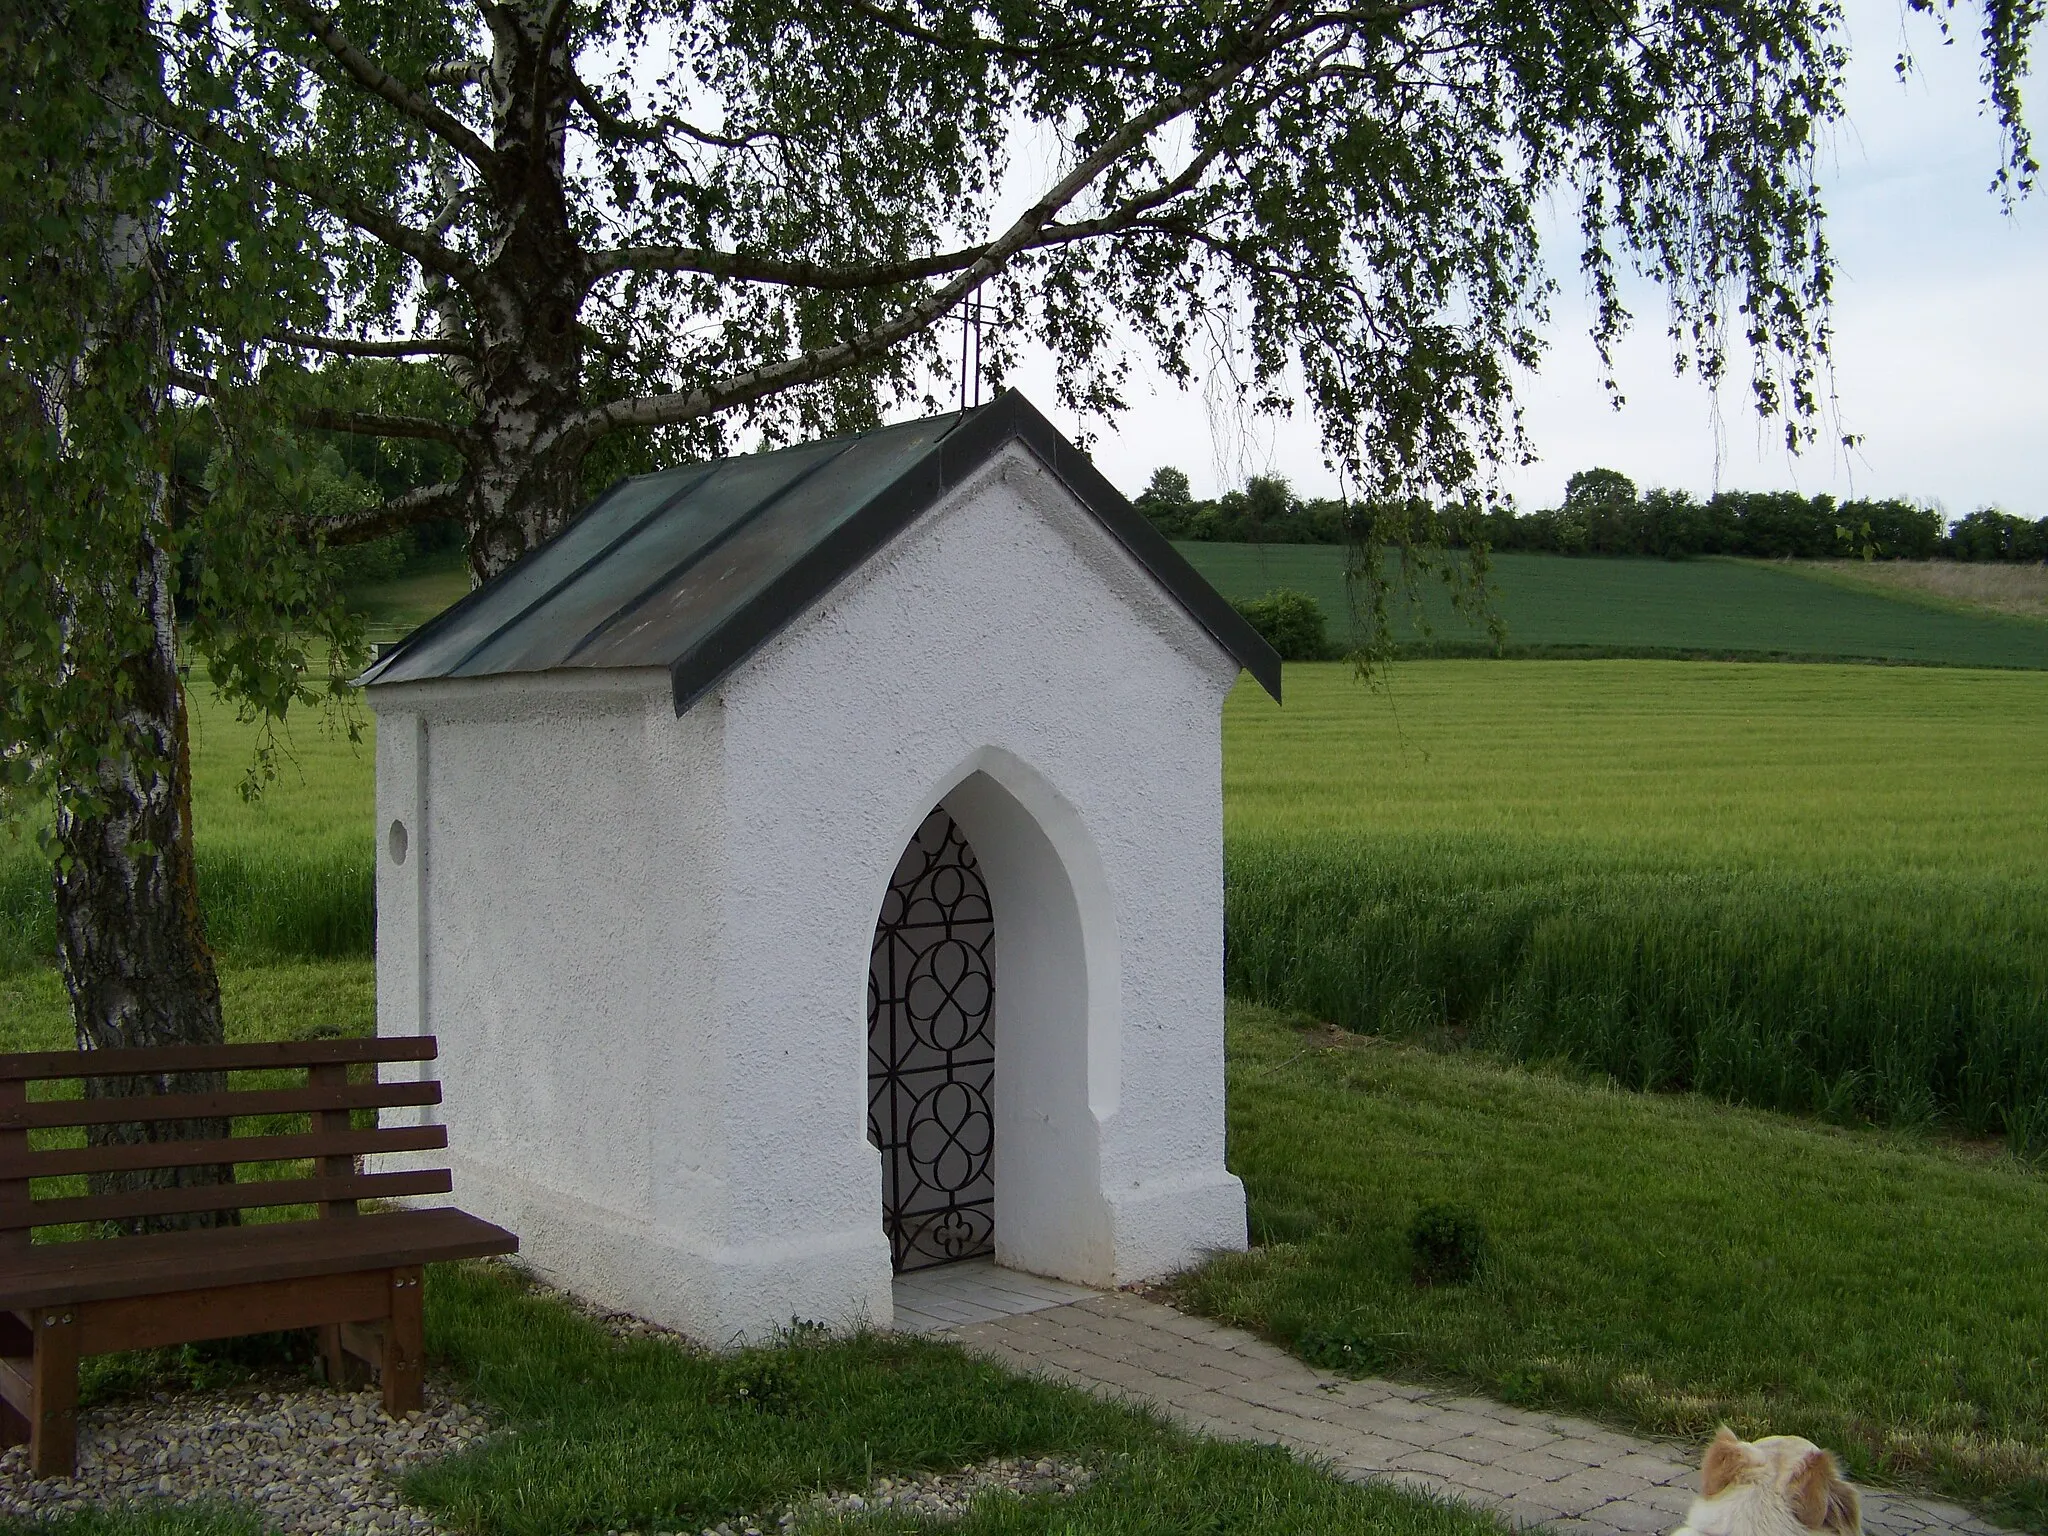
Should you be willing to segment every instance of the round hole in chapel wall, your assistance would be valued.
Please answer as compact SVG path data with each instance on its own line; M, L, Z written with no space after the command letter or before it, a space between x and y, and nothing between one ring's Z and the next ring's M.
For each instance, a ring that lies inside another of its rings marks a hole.
M409 842L407 828L401 820L393 820L388 831L388 848L392 862L396 865L404 865L407 856Z

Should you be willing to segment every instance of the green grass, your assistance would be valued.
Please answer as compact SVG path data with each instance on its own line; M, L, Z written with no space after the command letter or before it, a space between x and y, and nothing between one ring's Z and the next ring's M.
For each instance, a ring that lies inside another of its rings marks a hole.
M320 1034L367 1035L375 1031L375 964L365 957L330 961L275 962L253 965L226 963L221 968L224 1020L229 1040L290 1039ZM0 1052L71 1049L75 1043L69 1003L61 980L54 968L42 967L0 977Z
M308 714L279 736L278 777L253 801L243 795L258 734L200 685L191 694L194 818L200 884L213 943L222 953L249 962L273 958L358 956L370 953L374 922L374 761L372 719L359 703L351 711L362 741L348 740L349 717ZM47 868L26 839L0 835L0 976L51 961L56 942Z
M990 1500L952 1528L968 1534L1039 1532L1140 1536L1209 1532L1371 1532L1378 1536L1478 1536L1499 1531L1491 1521L1383 1487L1350 1485L1274 1450L1193 1440L1144 1413L1000 1369L951 1346L905 1336L869 1335L832 1343L797 1337L741 1357L741 1368L771 1367L792 1389L791 1409L779 1415L722 1404L719 1380L732 1365L655 1340L621 1341L563 1306L528 1294L502 1266L436 1268L427 1291L429 1352L510 1423L514 1432L412 1475L406 1493L456 1527L493 1536L550 1536L577 1531L697 1529L726 1517L767 1510L820 1489L860 1489L871 1477L949 1468L1004 1454L1052 1455L1089 1464L1099 1476L1067 1500ZM882 1515L848 1527L875 1532L925 1528L910 1520Z
M363 616L368 637L378 641L397 640L470 592L471 582L464 552L456 549L414 559L398 576L386 581L360 584L347 593L350 610Z
M1227 974L1233 991L1369 1032L1443 1029L1531 1060L1565 1057L1639 1087L1702 1089L1753 1104L1910 1124L1939 1121L2034 1148L2048 1143L2048 793L2048 677L2025 673L1636 662L1407 663L1386 695L1366 693L1342 666L1289 668L1285 709L1242 687L1226 707Z
M1857 1477L1932 1487L2048 1531L2048 1180L2004 1157L1891 1132L1845 1131L1687 1097L1637 1095L1559 1075L1348 1035L1250 1005L1234 1005L1230 1025L1230 1158L1249 1191L1255 1251L1217 1262L1180 1283L1177 1299L1194 1310L1257 1329L1313 1357L1416 1378L1444 1380L1517 1402L1588 1413L1642 1431L1697 1439L1724 1421L1746 1434L1801 1433L1842 1453ZM1417 1207L1437 1200L1476 1210L1489 1230L1491 1259L1474 1285L1416 1288L1404 1232Z
M255 1512L224 1506L181 1506L155 1501L113 1510L92 1510L50 1518L10 1518L0 1515L0 1532L10 1536L261 1536L263 1526Z
M1507 654L1695 655L1781 659L1849 659L1979 667L2048 669L2048 625L2005 615L1939 610L1869 586L1823 582L1762 563L1719 559L1671 561L1510 553L1494 557L1495 606L1507 625ZM1184 543L1176 546L1225 596L1242 600L1281 586L1316 596L1330 618L1333 640L1347 634L1342 549L1331 546ZM1437 589L1425 605L1437 650L1492 654L1483 634L1449 608ZM1413 647L1421 636L1404 618L1397 637Z

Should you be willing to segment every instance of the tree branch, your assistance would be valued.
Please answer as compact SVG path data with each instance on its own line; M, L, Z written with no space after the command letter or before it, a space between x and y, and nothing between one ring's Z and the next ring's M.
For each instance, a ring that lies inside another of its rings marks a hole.
M979 258L989 247L981 245L899 262L855 267L840 267L761 254L675 246L624 247L593 253L586 262L586 273L591 282L625 271L661 271L694 273L765 285L802 287L823 291L847 291L916 281L957 271Z
M265 339L279 345L365 358L399 358L415 356L450 355L473 358L475 350L464 341L438 338L416 338L388 341L369 341L288 331L276 331L268 334Z
M476 133L440 106L412 90L362 52L341 30L336 17L308 0L277 0L284 10L298 20L305 30L328 51L357 82L409 116L470 161L481 172L488 175L496 164L496 154Z
M674 425L840 373L880 355L945 316L965 295L1039 240L1058 214L1125 154L1163 126L1213 100L1270 55L1271 43L1253 48L1248 38L1211 72L1131 118L1082 159L998 238L984 247L951 280L885 322L853 338L752 369L693 391L622 399L578 413L534 446L536 453L564 445L587 444L618 428Z
M293 407L290 415L297 424L307 428L376 437L435 440L460 449L467 445L467 435L462 429L428 417L363 413L318 406ZM176 387L206 398L218 398L225 392L216 380L175 366L169 370L169 381Z
M778 131L762 130L742 135L726 135L699 128L681 118L667 117L648 123L635 122L609 108L580 75L571 72L571 96L605 137L615 140L625 140L638 143L660 143L673 131L713 148L740 149L758 142L787 137Z
M468 489L466 481L448 481L409 490L364 513L349 516L308 520L305 527L330 547L358 544L395 533L427 521L459 515Z
M468 288L482 285L482 270L430 236L353 200L318 176L305 174L220 128L212 119L172 111L164 115L163 126L189 143L225 161L256 170L278 186L302 197L412 259L424 267Z
M481 83L483 73L489 62L480 57L473 56L454 62L430 67L423 73L422 80L429 85L460 85Z
M913 282L957 272L981 258L991 246L982 244L897 262L845 267L745 253L676 246L623 247L592 254L585 268L591 282L627 270L687 272L764 285L800 287L822 292L851 291ZM1120 231L1133 220L1192 189L1223 152L1220 144L1211 144L1192 159L1175 177L1128 199L1109 212L1091 220L1047 226L1025 249L1041 249Z

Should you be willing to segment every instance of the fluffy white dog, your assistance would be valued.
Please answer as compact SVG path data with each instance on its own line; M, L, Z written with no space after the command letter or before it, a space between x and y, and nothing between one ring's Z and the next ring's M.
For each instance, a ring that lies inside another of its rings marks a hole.
M1707 1449L1702 1465L1702 1488L1677 1536L1807 1536L1823 1531L1835 1536L1861 1536L1860 1500L1856 1489L1844 1479L1835 1456L1803 1438L1773 1435L1750 1444L1723 1426Z

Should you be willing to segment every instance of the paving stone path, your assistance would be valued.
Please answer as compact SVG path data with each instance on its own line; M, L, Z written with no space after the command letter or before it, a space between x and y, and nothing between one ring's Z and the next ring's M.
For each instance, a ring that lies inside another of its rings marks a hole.
M946 1334L1006 1365L1155 1405L1197 1431L1225 1438L1274 1442L1324 1461L1345 1476L1391 1480L1491 1509L1512 1523L1592 1536L1652 1536L1679 1528L1694 1493L1698 1450L1628 1436L1593 1424L1384 1380L1352 1380L1321 1373L1250 1335L1128 1294L1098 1294L1079 1301L948 1328ZM2000 1531L1952 1504L1865 1489L1865 1528L1873 1536L2000 1536Z

